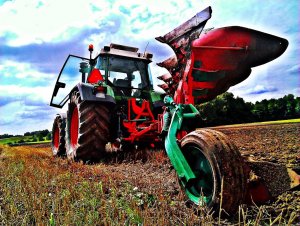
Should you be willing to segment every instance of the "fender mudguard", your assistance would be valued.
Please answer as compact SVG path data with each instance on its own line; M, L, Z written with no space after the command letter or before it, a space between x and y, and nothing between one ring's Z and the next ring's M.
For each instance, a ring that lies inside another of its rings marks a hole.
M105 94L105 97L101 98L102 97L96 97L96 96L93 92L94 86L90 84L84 83L78 83L76 87L69 93L71 93L77 88L80 94L82 100L86 101L103 102L107 103L116 104L114 97L110 95Z

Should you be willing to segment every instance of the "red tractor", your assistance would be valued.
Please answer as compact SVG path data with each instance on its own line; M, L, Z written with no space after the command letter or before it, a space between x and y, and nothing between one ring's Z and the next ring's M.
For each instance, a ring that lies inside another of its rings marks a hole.
M234 213L247 196L252 195L258 201L269 198L254 196L261 189L267 189L262 185L249 189L247 182L249 170L235 145L222 133L208 129L195 129L201 126L198 122L199 113L193 104L198 104L212 99L224 92L230 87L246 79L251 74L251 68L268 62L280 56L286 49L289 41L272 35L241 27L226 27L202 32L207 21L211 16L212 8L208 7L186 22L165 35L156 39L171 46L176 55L157 65L167 68L170 73L157 77L165 82L161 87L166 93L159 93L154 91L149 65L152 58L152 53L139 53L137 48L115 44L106 45L96 57L92 58L93 45L89 46L90 58L69 55L61 70L56 83L50 105L61 109L68 101L68 108L67 113L57 115L53 123L52 138L52 149L55 156L67 155L69 159L95 162L100 160L106 155L108 143L117 150L130 150L137 146L159 147L164 145L166 152L178 174L180 182L190 201L197 205L206 205L216 211L220 205L221 189L223 201L222 208L228 213Z

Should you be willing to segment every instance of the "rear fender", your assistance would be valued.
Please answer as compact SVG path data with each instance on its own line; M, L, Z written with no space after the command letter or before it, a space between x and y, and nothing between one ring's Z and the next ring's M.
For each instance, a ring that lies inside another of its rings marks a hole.
M78 90L80 94L81 99L84 101L103 102L112 104L116 104L115 99L113 96L113 93L111 89L111 92L107 92L104 97L98 97L93 93L94 87L93 85L84 83L78 83L73 89L70 93L70 95L73 91ZM109 87L108 87L109 89L111 88ZM109 95L110 94L112 95Z

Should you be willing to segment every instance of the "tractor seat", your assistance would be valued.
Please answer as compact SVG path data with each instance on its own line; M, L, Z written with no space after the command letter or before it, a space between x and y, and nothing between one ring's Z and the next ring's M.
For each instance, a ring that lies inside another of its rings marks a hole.
M142 90L141 90L143 86L143 84L141 83L138 84L138 89L136 90L135 91L133 94L134 97L140 97L142 93Z
M130 84L128 80L120 79L118 79L114 81L113 84L118 87L129 88L130 86Z
M116 88L116 92L118 96L119 95L131 96L131 90L130 81L123 79L115 79L113 83ZM119 91L118 89L119 87Z

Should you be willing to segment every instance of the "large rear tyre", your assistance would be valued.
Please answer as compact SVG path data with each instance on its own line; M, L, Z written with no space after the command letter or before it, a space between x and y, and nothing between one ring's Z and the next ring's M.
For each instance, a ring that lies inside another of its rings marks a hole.
M186 188L186 193L189 199L193 204L200 205L205 205L216 214L219 213L220 207L229 215L236 213L237 209L244 199L244 197L246 186L246 178L243 169L243 160L236 146L230 141L228 137L221 133L210 129L202 129L190 133L183 138L181 142L181 149L191 168L199 179L190 187Z
M69 159L77 161L81 160L85 162L96 162L103 158L105 154L105 145L107 144L109 137L109 131L110 119L108 106L105 106L103 103L95 102L82 101L79 92L74 92L71 96L68 110L67 115L66 138L67 155Z
M66 114L58 114L54 120L52 130L52 140L51 144L53 155L54 156L62 156L66 155L65 140L65 136L66 118Z

